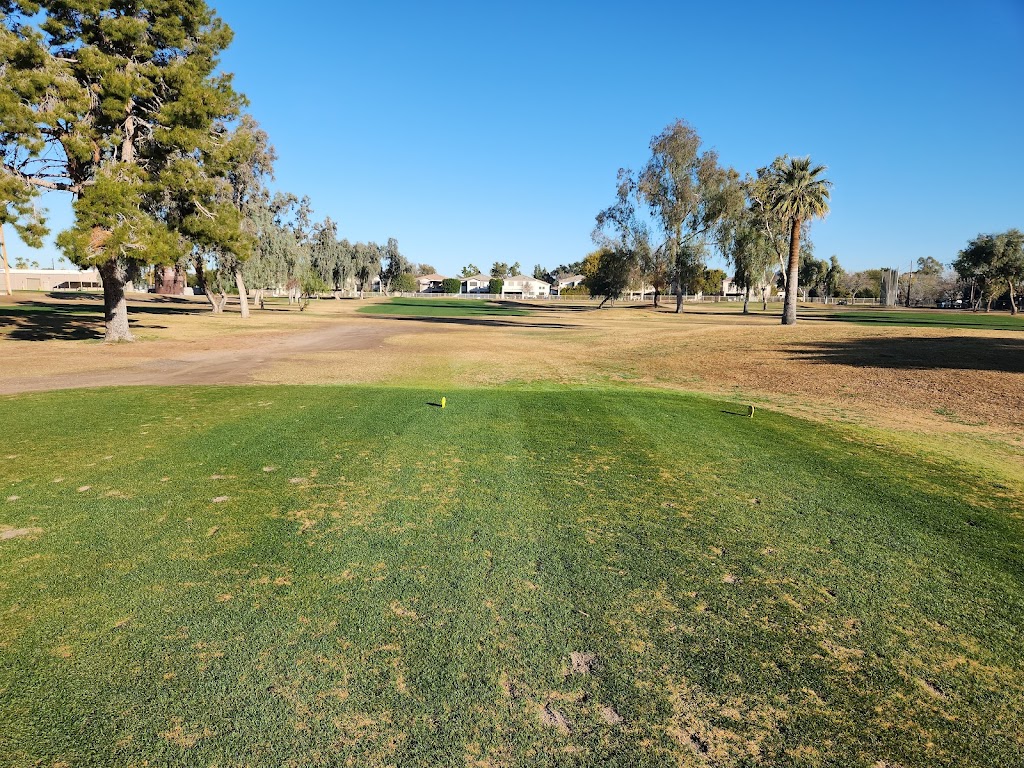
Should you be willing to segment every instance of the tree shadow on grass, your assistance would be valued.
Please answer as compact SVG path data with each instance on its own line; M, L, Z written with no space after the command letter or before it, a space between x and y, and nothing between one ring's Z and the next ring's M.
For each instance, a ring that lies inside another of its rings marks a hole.
M933 369L998 371L1024 374L1024 339L961 337L898 337L880 338L876 337L850 340L810 342L791 347L787 351L795 357L806 361L863 367L873 367L914 370Z
M0 307L0 339L35 341L60 340L83 340L100 339L104 337L102 307L94 304L64 304L37 302L30 302L12 306ZM132 329L163 329L167 326L132 322ZM130 314L136 314L136 307L131 307Z
M950 328L1024 331L1024 325L1018 319L1008 315L996 314L977 314L948 311L892 310L885 312L874 312L867 310L852 310L843 312L798 312L798 319L807 321L848 323L862 325Z
M413 316L379 315L377 316L391 320L419 322L442 324L487 327L528 328L559 329L568 329L578 327L571 324L562 323L520 322L501 319L497 317L485 318L478 318L462 316Z

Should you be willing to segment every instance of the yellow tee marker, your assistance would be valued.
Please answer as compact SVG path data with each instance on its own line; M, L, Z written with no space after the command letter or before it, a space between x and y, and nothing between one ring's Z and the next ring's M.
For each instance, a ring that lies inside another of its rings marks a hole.
M441 405L442 409L446 407L446 399L447 398L443 397L441 399Z
M749 418L753 418L754 412L754 408L752 405L748 405L748 414L747 414Z

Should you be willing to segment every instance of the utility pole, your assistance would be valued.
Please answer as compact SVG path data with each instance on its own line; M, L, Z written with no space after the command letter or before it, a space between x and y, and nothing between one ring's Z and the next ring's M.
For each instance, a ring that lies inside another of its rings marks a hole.
M2 259L4 272L6 295L10 296L12 293L10 277L10 271L6 246L4 237L3 226L0 224L0 254L2 254Z

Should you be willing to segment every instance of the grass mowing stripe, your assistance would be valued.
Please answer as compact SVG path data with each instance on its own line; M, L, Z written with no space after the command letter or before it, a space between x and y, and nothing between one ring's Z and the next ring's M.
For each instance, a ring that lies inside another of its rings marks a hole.
M62 760L87 766L148 759L168 765L229 765L352 760L361 765L494 762L513 765L670 764L702 754L727 764L792 764L826 759L852 765L1013 765L1019 750L1024 677L1016 631L1024 614L1019 489L961 465L875 447L871 431L823 427L761 410L753 421L723 413L728 407L705 398L626 390L461 390L449 392L447 410L427 406L434 393L388 388L255 387L67 392L0 399L12 459L3 465L0 524L41 528L41 534L0 542L0 701L0 749L15 766ZM567 674L573 650L597 655L590 674ZM607 723L607 706L623 721Z
M530 314L530 310L512 305L492 301L472 299L421 299L396 297L384 302L369 304L359 309L359 313L411 316L438 317L477 317L500 316L525 316Z

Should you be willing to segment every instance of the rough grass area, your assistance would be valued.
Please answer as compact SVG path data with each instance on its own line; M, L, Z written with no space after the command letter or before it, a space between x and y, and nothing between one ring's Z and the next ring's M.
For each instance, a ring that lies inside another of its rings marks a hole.
M530 314L528 309L486 300L472 299L423 299L394 297L384 302L371 304L359 309L360 313L430 317L449 317L524 316Z
M1021 489L964 457L958 464L885 446L878 433L817 425L779 415L689 396L643 391L470 389L441 392L365 387L251 387L74 391L0 399L4 437L0 484L0 627L0 752L5 766L263 766L267 765L448 766L1019 766L1024 742L1024 557Z

